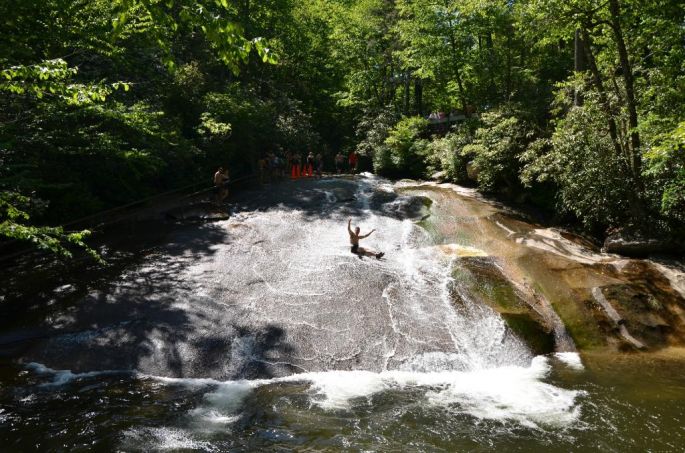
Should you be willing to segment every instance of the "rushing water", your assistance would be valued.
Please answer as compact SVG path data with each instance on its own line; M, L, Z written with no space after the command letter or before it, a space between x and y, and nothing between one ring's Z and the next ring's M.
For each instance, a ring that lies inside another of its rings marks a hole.
M65 332L39 340L18 360L8 361L0 370L0 440L3 450L240 451L245 450L502 451L679 451L685 443L685 380L679 358L627 359L570 352L536 356L495 311L475 297L472 283L454 276L462 256L492 256L494 237L479 235L480 227L436 233L436 225L425 227L427 208L406 189L400 197L386 181L368 177L353 181L334 179L288 186L279 199L263 193L236 209L231 219L206 228L184 229L140 263L124 271L111 285L88 289L84 304L52 310L45 319ZM386 251L385 260L359 259L349 253L345 228L347 217L362 225L362 232L377 229L362 245ZM184 247L203 238L210 243L201 247ZM231 234L211 236L216 227ZM476 221L462 213L461 223ZM424 190L414 189L413 194L431 195Z

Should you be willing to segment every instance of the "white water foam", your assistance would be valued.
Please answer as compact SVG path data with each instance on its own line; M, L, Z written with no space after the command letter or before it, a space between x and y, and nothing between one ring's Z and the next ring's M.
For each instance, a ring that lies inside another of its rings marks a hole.
M124 374L133 374L136 372L125 370L108 370L79 373L74 373L70 370L56 370L49 368L44 365L39 363L31 362L26 365L26 368L40 375L52 375L53 379L51 382L40 384L41 387L59 386L67 384L73 381L103 376L119 375Z
M214 449L211 442L195 440L193 437L194 433L186 430L176 428L162 427L148 428L135 428L124 432L124 449L139 451L141 450L148 451L185 450L196 450L213 451Z
M310 383L309 394L311 403L324 410L348 410L359 404L370 404L373 397L389 390L398 391L408 390L423 391L424 398L422 402L425 406L443 408L453 413L467 414L476 418L501 421L514 421L531 428L546 427L565 427L578 420L580 409L576 399L584 393L578 391L562 389L542 381L550 370L547 358L538 355L528 368L515 366L466 371L423 372L403 371L385 371L378 373L360 370L354 371L332 371L300 374L268 380L218 382L213 385L214 389L206 394L204 404L188 413L206 430L208 425L224 426L238 419L242 403L253 389L262 386L283 383ZM173 380L176 384L196 386L196 380L191 379Z
M556 358L560 361L564 363L569 367L578 370L584 370L584 366L582 363L581 358L579 354L575 352L559 352L554 354Z
M359 404L370 404L373 397L389 390L396 391L412 390L422 392L424 396L422 402L425 406L443 408L453 413L467 414L480 419L517 422L526 427L567 427L578 419L580 411L577 399L583 392L558 388L543 381L550 371L548 358L541 356L535 357L529 367L511 366L464 371L418 371L438 368L450 363L454 359L448 354L441 358L439 352L425 356L426 363L421 365L417 359L413 365L414 370L398 370L376 373L365 370L312 372L271 379L224 381L209 379L159 377L123 371L113 371L78 373L62 370L52 370L35 362L26 366L39 374L53 374L53 382L42 386L64 385L76 379L96 378L105 375L128 373L140 379L157 381L166 385L189 387L194 390L208 388L201 404L187 413L193 431L225 430L239 418L245 400L257 387L290 383L309 383L308 395L312 404L324 410L348 410ZM166 439L160 448L192 448L183 433L176 431L164 432L165 436L156 436L162 432L146 429L130 433L135 436L143 435L156 439ZM579 364L578 356L571 352L556 356L567 363Z
M204 404L190 411L188 415L192 418L194 426L196 430L206 431L224 430L229 426L240 418L239 411L245 399L252 391L255 387L255 384L249 381L235 381L231 382L223 382L218 385L216 390L206 393L203 398Z

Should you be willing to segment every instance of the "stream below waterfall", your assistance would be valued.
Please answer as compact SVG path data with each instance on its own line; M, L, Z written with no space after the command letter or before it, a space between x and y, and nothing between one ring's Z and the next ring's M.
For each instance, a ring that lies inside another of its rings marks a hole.
M597 332L582 335L581 313L570 313L562 301L597 287L616 287L632 277L622 271L638 264L598 252L525 220L510 211L455 186L398 182L367 176L287 182L237 195L229 220L159 227L157 244L147 246L107 275L55 276L49 289L34 289L40 303L21 293L29 308L15 322L1 321L7 338L25 338L12 354L0 355L0 451L565 451L685 451L685 351L673 346L645 354L622 354L601 347ZM346 227L348 217L365 232L376 229L361 245L386 252L382 260L351 255ZM661 263L645 264L664 271L676 294L683 275ZM530 321L523 300L528 292L543 301ZM532 324L545 331L545 341L536 342L530 333ZM588 342L588 353L577 354L575 344ZM551 306L567 316L562 323ZM0 303L19 303L4 296Z

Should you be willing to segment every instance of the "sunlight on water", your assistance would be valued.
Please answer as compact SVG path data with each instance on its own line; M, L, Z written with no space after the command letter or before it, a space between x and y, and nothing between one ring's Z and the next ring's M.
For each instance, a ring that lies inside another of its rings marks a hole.
M532 356L525 345L509 331L497 313L476 303L451 275L455 256L484 256L483 252L467 244L449 244L436 247L424 230L408 219L401 220L377 214L372 208L374 193L378 190L376 178L366 177L358 186L355 197L363 215L357 220L366 232L375 227L376 231L363 246L390 251L382 264L370 259L366 265L391 276L382 293L391 330L381 338L383 367L379 370L333 370L309 372L267 380L213 382L200 405L189 412L190 425L203 431L208 426L223 427L239 419L242 403L256 388L303 383L308 385L306 395L312 404L324 410L352 410L357 404L369 404L373 398L391 391L418 391L418 402L427 407L440 407L482 419L514 421L529 427L543 425L566 426L578 419L578 391L565 390L543 382L550 370L546 358ZM335 296L339 288L321 286L319 274L345 264L339 259L350 253L340 245L345 221L339 218L316 218L303 222L299 211L275 210L254 216L247 224L266 233L278 259L272 264L280 270L265 270L263 261L253 266L255 275L267 281L266 275L281 275L277 285L267 282L267 287L274 296L293 296L307 303ZM301 224L301 241L281 247L282 225ZM197 385L196 380L164 379L168 384ZM362 344L380 339L355 337L354 341ZM336 195L326 190L325 199L333 204ZM304 244L317 244L312 249ZM294 300L286 304L298 305Z

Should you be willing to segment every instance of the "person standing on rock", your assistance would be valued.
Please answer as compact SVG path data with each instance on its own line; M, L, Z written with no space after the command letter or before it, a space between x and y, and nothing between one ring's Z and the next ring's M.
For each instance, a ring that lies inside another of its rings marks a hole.
M348 221L348 227L347 225L351 246L351 253L358 255L361 259L362 256L373 256L379 259L384 256L384 252L376 252L369 249L366 249L359 246L359 240L367 237L371 235L376 229L373 229L365 235L360 235L360 227L357 226L353 232L351 225L351 218Z
M288 175L292 174L292 168L293 156L291 151L290 150L286 150L285 155L285 167L286 175Z
M260 184L264 184L266 180L267 163L266 156L261 156L257 163L258 165L259 178Z
M300 178L301 174L301 172L302 156L300 152L296 152L292 157L292 163L293 169L292 173L294 179Z
M316 166L315 173L318 178L322 178L324 163L323 157L321 153L319 151L315 157Z
M308 177L309 177L313 176L313 172L315 165L315 157L314 152L310 151L307 156L306 161L306 173Z
M349 155L348 158L349 167L350 171L352 174L356 174L357 172L358 158L358 154L354 151L356 150L352 150Z
M228 173L228 170L223 168L224 167L219 167L217 171L214 175L214 182L215 204L220 205L223 201L229 194L228 189L228 184L230 180Z
M335 164L336 172L337 174L341 174L344 169L344 161L345 159L342 153L340 151L336 154L335 159Z

